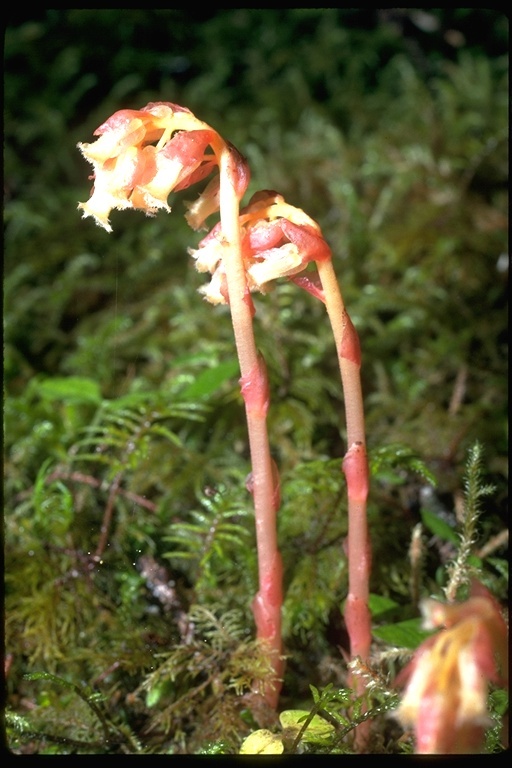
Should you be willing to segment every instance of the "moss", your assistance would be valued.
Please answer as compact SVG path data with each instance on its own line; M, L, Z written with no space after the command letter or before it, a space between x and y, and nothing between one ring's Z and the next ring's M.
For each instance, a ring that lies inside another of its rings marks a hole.
M203 278L194 271L186 250L198 244L182 219L183 199L175 199L172 227L163 213L153 219L117 216L110 238L79 216L75 205L88 194L87 171L75 148L113 111L161 99L185 104L236 144L249 158L255 188L274 188L318 220L335 254L336 269L362 345L364 390L372 474L370 520L374 551L373 592L392 606L373 619L392 639L375 643L375 665L363 672L376 683L366 703L374 719L375 751L398 753L411 749L385 715L394 700L391 682L404 658L390 656L397 625L417 620L408 554L414 529L423 524L421 569L415 575L415 595L440 594L453 575L472 567L498 598L506 599L505 530L508 396L506 369L507 239L506 164L508 104L505 16L486 9L433 9L422 20L413 9L317 9L205 11L200 19L186 11L88 10L41 11L30 18L13 17L6 34L5 271L5 404L4 419L7 701L9 746L14 753L237 753L244 736L260 727L280 731L275 717L250 697L251 680L265 675L265 660L254 642L250 604L256 585L253 519L245 486L248 452L228 311L208 306L195 294ZM344 485L338 459L344 453L337 363L323 309L289 283L256 300L256 339L267 361L272 395L269 419L272 449L282 474L280 532L285 569L285 640L288 659L282 707L328 712L337 721L336 738L316 750L349 751L352 729L365 708L349 713L346 666L340 653L347 641L340 608L346 594ZM472 498L479 500L478 526L457 539L457 510L464 495L464 468L477 442L485 448ZM492 692L488 751L498 751L502 703L499 690Z

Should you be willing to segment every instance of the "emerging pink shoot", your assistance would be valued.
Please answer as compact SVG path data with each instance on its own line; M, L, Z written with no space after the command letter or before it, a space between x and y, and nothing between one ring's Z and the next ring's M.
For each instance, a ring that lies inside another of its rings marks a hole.
M478 582L473 582L470 599L462 603L444 604L433 599L425 600L422 606L425 629L437 628L439 632L425 641L416 651L412 660L397 678L397 685L406 684L406 690L396 715L403 725L414 730L417 754L458 754L479 752L482 747L485 729L489 722L487 707L488 686L490 682L505 686L508 679L508 653L507 628L497 603L488 591Z

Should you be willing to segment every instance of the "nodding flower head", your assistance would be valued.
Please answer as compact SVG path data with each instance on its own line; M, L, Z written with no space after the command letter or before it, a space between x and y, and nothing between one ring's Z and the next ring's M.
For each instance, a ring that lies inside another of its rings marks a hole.
M309 262L329 259L332 253L321 233L320 226L300 209L286 203L276 192L264 190L253 195L248 205L240 211L240 219L242 252L249 291L267 292L270 282L281 277L291 277L304 270ZM223 260L226 244L220 222L210 232L200 243L197 250L190 250L191 255L195 258L197 271L212 273L212 278L209 284L200 290L211 304L228 303L228 299Z
M79 205L84 217L92 216L100 226L111 232L109 216L112 209L135 208L151 215L161 208L171 211L166 199L172 191L179 191L207 177L219 163L219 153L228 146L212 128L196 118L190 110L170 103L151 103L140 110L122 110L115 113L94 132L99 138L92 144L79 143L78 147L84 156L93 166L94 187L90 199ZM204 190L188 222L196 228L202 226L206 217L219 209L217 177ZM243 158L236 152L237 166L240 170L235 189L242 197L248 182L248 172Z
M487 708L488 682L506 685L507 675L507 628L498 606L488 591L480 583L474 582L470 599L462 603L446 604L431 599L423 601L424 628L441 628L439 632L425 641L417 650L412 660L396 679L398 684L406 683L406 690L396 715L403 725L414 730L417 754L450 754L478 752L482 744L485 728L488 723Z

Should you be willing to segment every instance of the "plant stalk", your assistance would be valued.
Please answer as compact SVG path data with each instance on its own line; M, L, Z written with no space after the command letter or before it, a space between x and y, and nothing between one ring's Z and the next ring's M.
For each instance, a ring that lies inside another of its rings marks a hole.
M269 390L265 363L256 348L252 321L254 309L248 286L241 250L241 237L239 219L239 203L233 183L233 159L228 145L224 145L220 155L220 213L223 236L226 240L224 262L235 341L240 367L240 385L245 404L252 469L252 474L249 486L254 501L259 579L259 590L252 605L258 637L268 646L274 678L267 681L260 691L273 709L277 706L284 666L282 657L281 620L282 592L282 564L277 541L277 511L279 504L279 487L275 465L271 457L266 421L269 404Z
M345 608L345 620L350 641L350 656L353 661L358 657L364 662L368 660L371 643L371 618L368 605L371 564L371 553L367 521L367 501L369 486L369 476L366 449L363 400L360 374L361 356L358 335L346 310L331 259L316 262L324 295L324 299L336 345L345 403L347 439L347 450L342 464L347 484L348 506L348 592ZM369 722L358 726L356 734L356 746L362 749L368 740ZM353 683L357 695L363 695L365 688L364 681L359 675Z

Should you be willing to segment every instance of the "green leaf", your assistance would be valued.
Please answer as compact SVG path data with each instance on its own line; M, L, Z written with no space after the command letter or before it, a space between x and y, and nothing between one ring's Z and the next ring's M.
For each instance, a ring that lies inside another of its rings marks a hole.
M381 627L374 627L373 634L390 645L413 649L417 648L431 633L421 629L421 618L416 618L392 624L385 625Z
M200 373L195 379L181 394L184 399L191 399L205 397L211 395L224 383L238 374L239 370L238 362L235 360L221 363Z
M23 675L23 679L34 681L41 680L45 680L53 682L66 688L73 691L78 690L76 685L61 677L47 672L38 672L36 673L27 673Z
M459 544L460 539L456 531L445 521L434 513L426 509L422 509L421 512L422 521L426 528L441 539L447 541L457 544Z
M163 686L156 686L148 691L146 695L146 707L150 708L154 707L160 700L162 696L164 691Z
M375 617L392 609L398 607L398 604L393 600L387 597L374 594L370 594L369 599L369 606L371 614Z
M68 531L73 522L74 514L73 496L67 487L63 483L54 480L50 485L48 478L51 473L52 459L47 459L41 466L35 481L32 499L34 508L33 521L38 535L44 539L50 538L54 543Z
M83 377L71 376L69 377L56 377L47 379L39 382L37 390L42 398L50 401L59 400L70 403L89 403L99 405L102 399L99 385L96 381Z
M153 434L157 434L167 439L174 445L178 447L183 447L182 441L180 439L174 432L160 425L153 425L151 429Z
M508 709L509 699L508 695L506 690L502 689L498 689L491 692L489 697L490 703L495 711L498 715L502 716L506 715Z
M403 484L403 477L397 474L397 470L403 470L416 473L425 479L427 483L435 487L436 483L436 478L426 465L409 447L399 444L390 444L372 450L369 457L370 469L372 476L393 484Z
M328 743L334 732L334 726L318 715L314 715L303 734L300 740L306 742L324 745ZM283 729L287 729L290 734L296 736L302 728L304 722L310 713L306 710L284 710L279 717Z
M154 393L147 391L130 393L111 400L105 401L104 405L108 411L119 412L123 409L133 409L142 407L154 399Z
M505 579L508 579L510 565L508 560L501 558L487 557L487 563L493 566L499 574L501 576Z
M240 754L282 754L284 750L284 746L282 740L279 735L273 733L265 728L251 733L243 742L240 748Z

